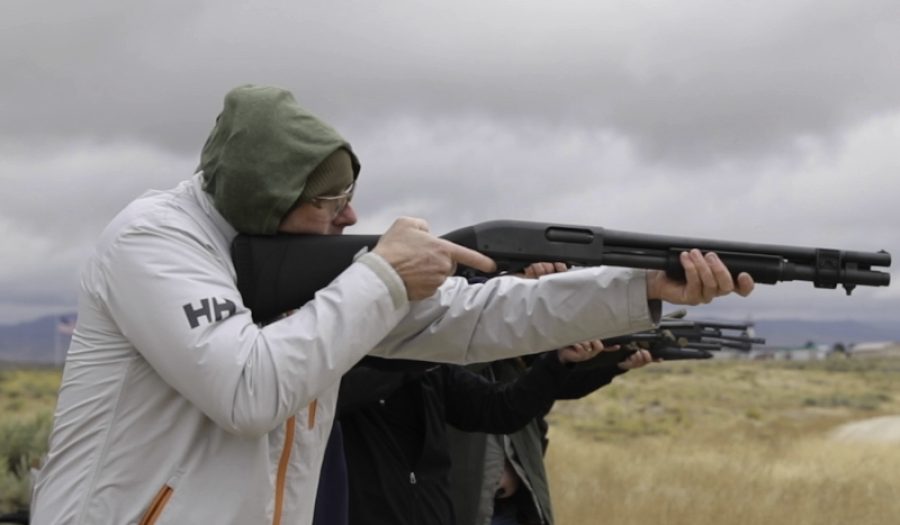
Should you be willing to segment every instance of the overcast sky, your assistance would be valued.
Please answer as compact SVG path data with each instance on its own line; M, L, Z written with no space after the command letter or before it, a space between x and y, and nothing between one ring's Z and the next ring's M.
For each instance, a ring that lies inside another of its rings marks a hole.
M388 2L348 1L236 2L232 1L54 2L5 0L0 6L0 325L75 309L78 272L101 229L127 202L149 188L168 188L191 175L203 143L229 88L245 83L274 84L290 89L301 104L335 126L357 150L364 166L355 203L362 221L348 233L381 233L399 214L425 217L437 234L484 220L507 218L595 225L618 230L869 251L886 250L900 257L900 4L895 0L785 0L771 1L659 0ZM892 287L859 289L851 296L801 283L760 286L751 298L728 300L700 311L730 317L900 320L900 270L894 269Z

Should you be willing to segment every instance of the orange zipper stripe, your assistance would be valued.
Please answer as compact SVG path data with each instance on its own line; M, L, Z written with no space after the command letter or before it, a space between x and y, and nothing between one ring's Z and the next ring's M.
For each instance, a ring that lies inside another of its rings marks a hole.
M280 525L283 509L284 490L288 464L290 459L294 438L296 420L295 416L292 416L286 421L285 438L276 477L275 505L273 519L273 525ZM310 429L315 425L317 406L317 400L313 400L308 407L308 426Z
M280 525L283 506L284 490L285 481L288 463L290 458L293 442L295 427L295 416L291 416L286 422L285 439L279 463L276 479L275 505L273 519L273 525Z
M317 408L317 400L313 400L309 405L308 416L308 428L311 429L314 427L316 418Z
M139 525L153 525L159 518L173 493L173 489L169 485L164 485L156 495L150 505Z

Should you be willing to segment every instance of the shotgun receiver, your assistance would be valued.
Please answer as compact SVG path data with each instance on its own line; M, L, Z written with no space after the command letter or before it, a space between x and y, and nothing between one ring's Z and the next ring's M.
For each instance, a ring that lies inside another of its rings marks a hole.
M716 252L734 275L743 272L749 273L757 283L772 284L782 281L809 281L819 288L835 288L841 284L849 294L855 286L889 286L891 274L871 268L891 265L891 255L885 251L863 252L652 235L612 230L596 227L500 220L481 223L450 232L442 238L483 253L496 261L499 274L519 272L533 262L564 262L571 266L591 266L602 265L663 270L674 279L685 278L678 256L681 251L696 248L704 252ZM245 302L258 322L270 320L281 313L304 304L352 263L354 255L364 247L373 248L379 239L378 235L347 235L335 236L301 235L251 236L238 235L233 242L232 255L237 273L237 284ZM458 274L471 278L480 275L470 268L459 267Z

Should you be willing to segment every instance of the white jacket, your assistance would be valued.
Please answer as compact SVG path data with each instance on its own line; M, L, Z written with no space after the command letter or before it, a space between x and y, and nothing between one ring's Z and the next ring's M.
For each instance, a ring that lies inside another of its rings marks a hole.
M32 524L310 524L323 453L333 420L340 376L366 354L460 363L483 361L546 350L578 341L649 329L652 325L643 272L585 269L534 280L499 278L477 286L451 277L432 298L409 304L400 277L377 254L365 254L301 309L279 321L261 328L255 325L236 288L229 246L236 233L214 209L197 176L168 192L150 192L128 206L107 226L82 274L77 327L68 353L48 455L34 486Z

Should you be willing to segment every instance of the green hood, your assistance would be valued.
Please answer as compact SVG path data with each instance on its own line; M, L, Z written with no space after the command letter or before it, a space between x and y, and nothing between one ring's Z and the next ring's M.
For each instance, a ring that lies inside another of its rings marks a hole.
M223 109L203 148L199 169L203 171L204 188L213 198L215 207L238 232L249 234L275 234L283 216L297 200L304 188L309 174L327 157L341 147L351 153L354 177L359 173L360 165L349 144L333 129L299 106L290 92L279 88L249 85L235 88L226 95Z

